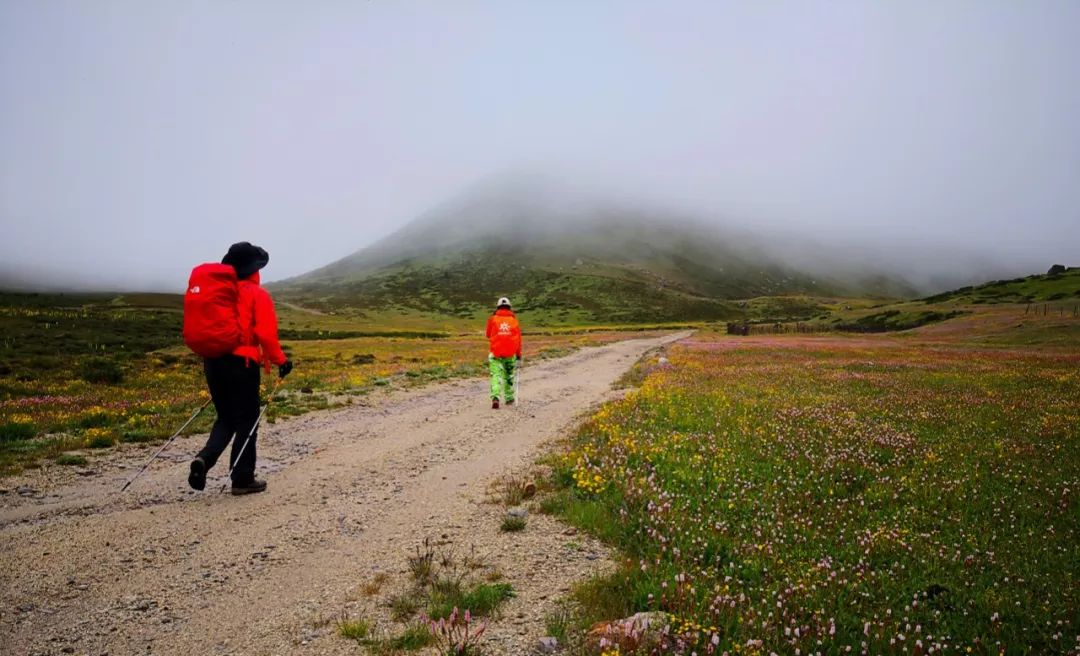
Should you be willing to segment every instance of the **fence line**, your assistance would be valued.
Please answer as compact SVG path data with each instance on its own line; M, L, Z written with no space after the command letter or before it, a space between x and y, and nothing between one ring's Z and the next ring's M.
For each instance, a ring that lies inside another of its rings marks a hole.
M1026 303L1024 315L1043 316L1049 316L1056 308L1058 316L1066 316L1069 307L1065 304L1058 304L1055 309L1050 303L1035 304ZM1071 310L1071 317L1080 317L1080 305L1073 304Z

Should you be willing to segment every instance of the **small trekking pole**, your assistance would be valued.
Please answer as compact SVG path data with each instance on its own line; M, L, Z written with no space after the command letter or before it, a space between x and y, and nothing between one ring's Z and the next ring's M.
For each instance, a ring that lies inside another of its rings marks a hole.
M221 492L224 492L231 478L231 474L241 457L261 422L263 416L270 405L273 398L284 379L279 377L276 382L267 400L267 403L263 405L256 420L244 442L234 461L231 462L226 481L222 484Z
M125 491L139 476L143 474L154 460L202 413L202 411L211 403L212 399L208 398L184 424L162 445L136 474L124 484L120 491L121 492Z

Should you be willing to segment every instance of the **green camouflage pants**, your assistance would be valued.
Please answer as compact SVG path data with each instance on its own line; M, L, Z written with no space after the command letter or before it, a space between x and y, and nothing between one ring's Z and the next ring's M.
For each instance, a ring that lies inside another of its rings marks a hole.
M493 399L502 397L505 402L514 402L514 378L516 366L516 357L509 357L499 358L489 355L489 367L491 376L490 383L490 394Z

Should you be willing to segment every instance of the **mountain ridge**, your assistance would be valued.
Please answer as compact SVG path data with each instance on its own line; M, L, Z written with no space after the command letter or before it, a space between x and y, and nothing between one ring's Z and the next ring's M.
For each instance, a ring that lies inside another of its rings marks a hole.
M553 322L624 322L725 319L742 315L739 302L755 297L784 295L914 297L920 291L901 276L871 266L846 266L832 255L821 255L822 267L794 266L768 242L748 231L714 226L680 213L627 207L569 195L502 186L464 194L430 211L375 244L304 275L273 283L274 290L284 298L319 308L350 308L359 312L382 309L436 313L466 318L483 314L498 295L516 297L519 307L547 313ZM789 245L793 252L806 243Z

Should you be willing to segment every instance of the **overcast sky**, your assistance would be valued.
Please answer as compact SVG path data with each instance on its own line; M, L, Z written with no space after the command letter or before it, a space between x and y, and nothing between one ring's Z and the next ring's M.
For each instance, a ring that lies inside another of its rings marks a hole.
M872 236L881 242L978 249L1014 265L1080 264L1080 1L721 2L357 0L339 2L6 0L0 3L0 258L5 269L57 271L73 282L141 288L182 288L193 263L219 258L231 241L252 240L272 252L269 279L299 274L363 247L478 181L510 171L541 171L603 189L625 200L636 195L747 227L784 228L829 239Z

